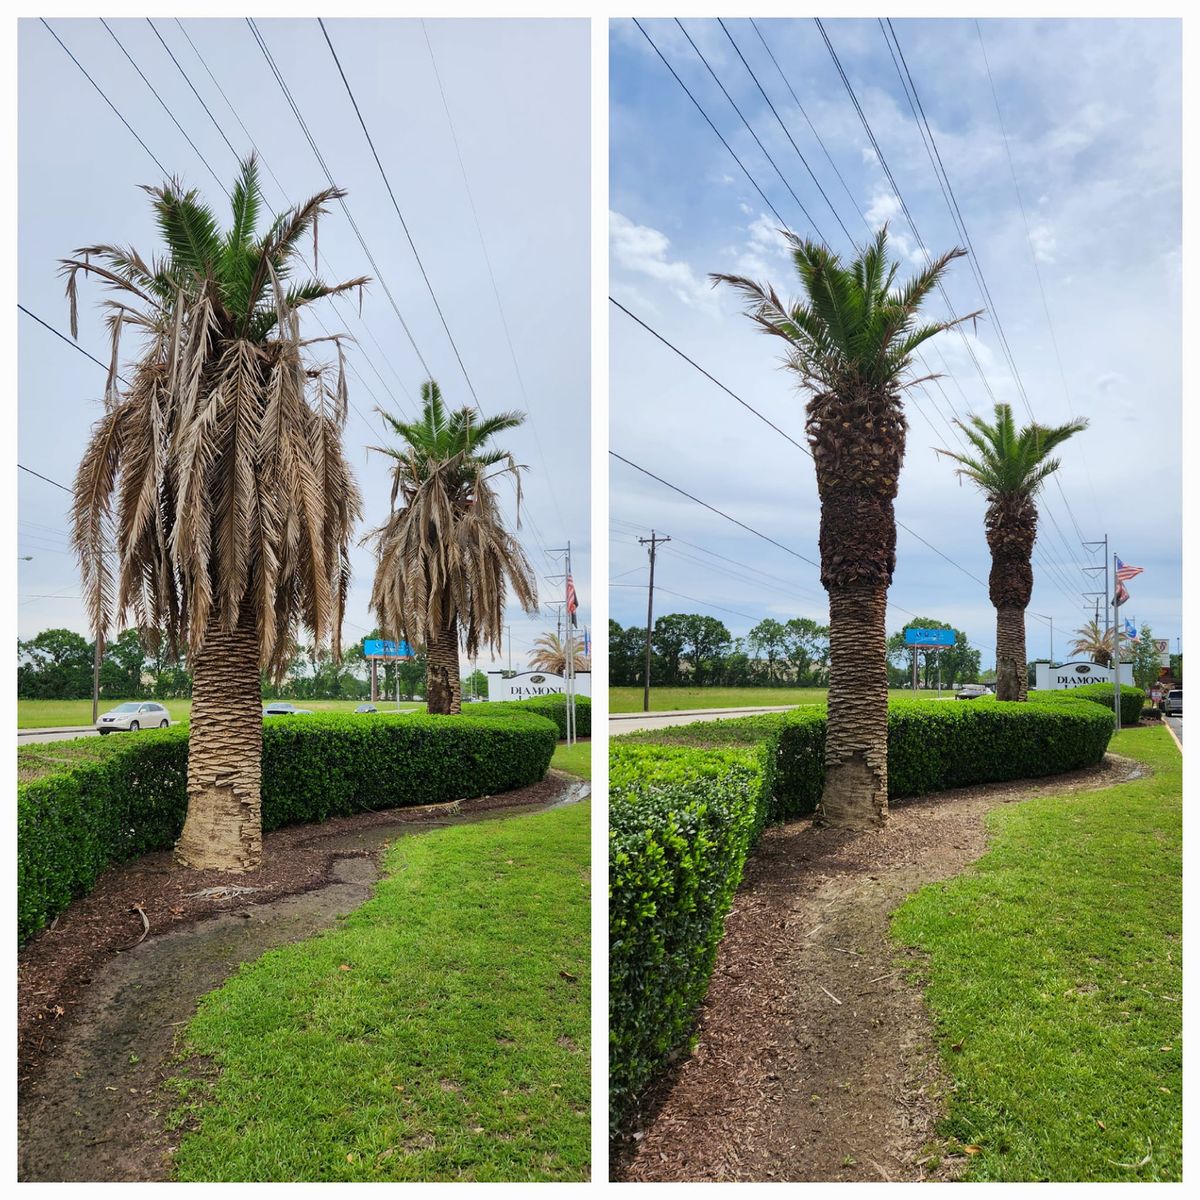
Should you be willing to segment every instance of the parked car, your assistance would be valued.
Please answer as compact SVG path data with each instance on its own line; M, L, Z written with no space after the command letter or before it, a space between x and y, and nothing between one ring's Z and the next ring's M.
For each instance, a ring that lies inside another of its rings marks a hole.
M987 685L977 684L965 684L956 694L956 699L961 700L971 700L991 694L991 690Z
M127 702L119 705L109 712L99 717L95 727L101 735L116 731L136 732L144 728L167 728L170 723L169 713L164 706L156 702Z
M379 711L375 705L371 703L365 703L356 707L354 711L357 714L371 714L376 713Z
M289 703L276 701L271 703L263 709L263 716L290 715L312 715L312 710L308 710L297 707Z
M1175 715L1182 716L1182 689L1173 689L1168 692L1162 706L1163 715Z

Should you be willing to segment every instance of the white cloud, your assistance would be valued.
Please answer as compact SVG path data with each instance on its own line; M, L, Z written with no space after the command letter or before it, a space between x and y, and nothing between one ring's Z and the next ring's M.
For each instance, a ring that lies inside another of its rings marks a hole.
M659 230L634 223L621 213L610 211L610 247L615 261L626 270L645 275L670 288L678 299L688 304L697 304L707 297L709 289L687 262L669 259L670 239Z
M1046 223L1042 222L1032 227L1029 232L1030 239L1035 257L1040 262L1051 263L1055 262L1055 251L1057 247L1057 242L1051 229Z

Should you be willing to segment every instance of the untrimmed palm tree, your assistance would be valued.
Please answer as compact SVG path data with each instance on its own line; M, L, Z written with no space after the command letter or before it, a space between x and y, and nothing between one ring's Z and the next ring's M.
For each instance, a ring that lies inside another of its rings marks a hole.
M1070 653L1088 656L1094 663L1106 667L1111 666L1113 640L1112 631L1102 629L1098 621L1094 618L1075 631L1076 640L1072 644Z
M908 376L914 353L922 343L969 316L946 322L920 322L920 306L962 250L955 249L935 259L902 286L895 286L899 265L889 259L886 226L856 258L847 264L825 247L791 234L784 234L805 295L802 301L785 303L771 286L734 275L714 275L714 280L734 286L748 300L748 314L762 330L788 343L787 362L808 394L806 430L815 466L820 506L821 580L829 595L829 686L824 788L818 816L826 824L853 828L885 822L887 813L887 669L885 616L887 592L894 572L896 535L894 505L907 434L902 391L923 380Z
M1084 418L1054 427L1031 424L1018 430L1010 404L996 403L992 423L977 415L956 422L974 449L960 453L941 448L937 451L960 464L957 474L972 481L986 495L985 531L992 558L988 592L997 613L996 668L998 700L1024 701L1028 690L1025 637L1025 613L1033 588L1032 555L1037 535L1037 495L1046 480L1062 463L1049 455L1062 443L1088 426Z
M534 640L534 650L530 657L530 664L533 669L545 671L552 674L565 675L568 658L566 645L556 633L544 633ZM575 672L585 672L590 670L590 661L579 644L572 644L572 656Z
M99 633L131 610L148 636L165 635L173 655L185 649L193 675L185 825L175 850L177 862L198 869L249 870L261 861L261 668L278 678L286 667L297 627L304 626L339 653L341 619L350 572L347 548L360 500L340 443L348 402L339 337L303 339L299 314L311 302L363 286L365 277L332 286L312 277L293 283L303 241L311 232L315 255L317 218L342 191L330 188L276 217L260 237L256 232L262 202L254 157L241 166L232 194L232 224L223 232L214 213L176 180L147 189L165 248L162 256L145 260L136 250L110 245L86 246L64 261L73 335L77 336L77 278L82 272L107 284L111 355L104 414L94 427L74 483L73 537L92 625ZM119 374L122 333L128 329L140 336L138 355L124 378ZM313 360L314 343L330 342L337 351L337 369Z
M484 419L470 406L447 412L438 384L433 379L421 385L422 408L419 420L407 422L379 410L403 444L400 448L374 447L394 460L390 517L374 534L378 562L370 603L387 635L427 646L427 710L434 714L455 714L461 712L460 645L472 659L484 644L499 652L508 585L526 612L537 608L535 575L518 540L506 529L492 481L505 474L515 481L519 522L522 468L506 450L487 445L493 437L522 424L524 415L510 411Z

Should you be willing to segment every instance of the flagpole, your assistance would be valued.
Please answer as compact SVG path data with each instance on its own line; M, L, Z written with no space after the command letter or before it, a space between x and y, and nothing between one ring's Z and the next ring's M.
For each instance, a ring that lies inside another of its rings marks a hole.
M1114 669L1114 697L1115 731L1119 732L1121 728L1121 720L1120 643L1121 633L1120 610L1120 583L1117 579L1117 561L1115 553L1113 557L1114 596L1113 639Z

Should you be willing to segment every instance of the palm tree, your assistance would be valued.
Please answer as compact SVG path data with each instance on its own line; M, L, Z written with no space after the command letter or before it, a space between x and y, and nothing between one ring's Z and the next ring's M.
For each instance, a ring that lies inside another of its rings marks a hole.
M565 676L567 663L567 647L556 633L545 633L536 638L534 643L535 649L530 657L530 666L534 669ZM590 670L590 662L585 654L581 645L572 644L572 656L575 672L585 672Z
M988 590L997 614L996 696L998 700L1024 701L1028 693L1024 616L1033 588L1032 554L1037 534L1036 496L1047 478L1060 467L1060 460L1049 457L1055 448L1088 426L1084 418L1053 428L1032 423L1018 431L1010 404L996 403L993 424L976 415L956 423L975 449L962 454L941 448L937 451L960 464L957 474L973 481L988 499L984 528L993 559Z
M232 193L232 225L221 232L215 214L176 180L147 188L166 253L147 262L136 250L110 245L89 245L63 261L74 337L77 333L77 276L94 276L107 284L111 355L104 414L94 427L74 484L73 535L92 624L99 633L131 610L147 634L164 633L173 656L185 648L194 676L187 786L188 815L175 852L179 864L198 869L250 870L261 862L261 669L282 675L300 624L339 653L341 620L349 575L348 545L360 498L340 446L347 396L339 337L302 339L300 310L317 300L363 286L365 277L333 286L314 278L291 282L308 232L316 246L317 217L343 192L330 188L276 217L261 237L255 233L262 201L255 158L243 162ZM119 375L121 334L133 328L142 340L127 379ZM338 370L312 359L315 342L333 342Z
M825 824L855 828L885 822L887 813L887 670L885 616L887 592L894 572L896 535L894 504L905 447L906 421L901 393L922 379L907 378L913 355L922 343L969 316L946 322L918 322L919 307L963 249L943 253L901 287L894 287L899 265L889 259L885 226L849 265L822 245L785 233L804 294L803 301L786 303L771 286L727 274L712 277L737 288L748 301L748 314L762 330L788 343L787 363L808 393L806 430L815 466L821 508L820 529L821 580L829 595L829 687L824 789L818 816Z
M521 425L524 415L508 411L483 420L471 406L447 413L438 385L432 379L421 385L422 412L414 423L380 412L405 445L401 448L374 447L394 459L391 511L388 522L373 533L378 559L370 603L387 635L427 646L427 706L429 713L454 714L461 712L460 643L472 659L484 643L499 651L508 583L526 612L537 607L535 576L518 541L505 527L491 480L505 474L515 480L519 515L521 467L506 450L486 446L495 435Z
M1076 638L1071 647L1071 654L1086 655L1096 664L1106 667L1111 666L1113 640L1112 631L1102 629L1097 619L1092 619L1075 631Z

